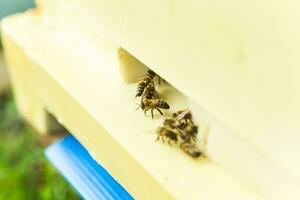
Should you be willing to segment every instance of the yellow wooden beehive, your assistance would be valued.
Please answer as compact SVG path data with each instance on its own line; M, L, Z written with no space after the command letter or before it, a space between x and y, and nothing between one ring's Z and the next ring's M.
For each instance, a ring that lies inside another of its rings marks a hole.
M125 2L118 0L75 0L71 1L46 0L38 2L38 9L6 18L2 23L2 33L5 50L19 109L26 119L40 132L45 133L51 128L47 122L48 113L52 114L85 145L92 155L137 199L217 199L297 199L300 195L300 144L300 96L298 91L300 67L298 36L300 32L297 23L297 3L291 0L271 2L266 0L246 3L234 0L226 1L152 1L130 0ZM151 134L163 121L158 116L153 120L145 118L141 112L134 111L136 107L134 96L136 88L134 81L144 73L149 67L170 83L161 87L171 106L171 112L188 107L192 110L197 125L209 127L208 141L205 150L206 158L195 160L183 155L179 150L154 142L155 135Z

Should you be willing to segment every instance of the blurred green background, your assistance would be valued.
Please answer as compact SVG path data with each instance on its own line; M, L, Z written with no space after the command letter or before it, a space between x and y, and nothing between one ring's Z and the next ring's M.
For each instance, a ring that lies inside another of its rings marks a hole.
M80 199L69 185L63 178L51 165L46 159L43 153L45 147L49 142L49 137L41 137L23 122L18 115L12 96L7 93L5 97L0 97L0 199L7 200L46 200L50 199L57 200L62 200L66 199L70 200L75 199Z
M31 129L20 117L17 111L11 92L8 89L3 95L0 91L0 200L67 200L80 199L74 191L61 175L57 172L47 160L43 152L46 147L54 139L50 136L40 136ZM23 11L34 6L33 0L0 0L0 19L10 14ZM0 44L0 54L2 53L1 48L1 41Z

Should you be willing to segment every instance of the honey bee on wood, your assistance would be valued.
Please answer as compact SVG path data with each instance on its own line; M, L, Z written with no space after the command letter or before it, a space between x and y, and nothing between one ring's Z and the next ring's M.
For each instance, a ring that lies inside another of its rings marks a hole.
M147 115L147 111L150 110L151 112L152 120L153 118L153 111L156 110L162 115L163 115L162 111L159 109L168 109L170 108L169 104L164 101L160 99L142 99L141 102L140 108L144 111L145 115Z
M180 146L180 147L185 153L194 158L195 158L199 157L202 153L194 144L186 143L182 143Z
M158 136L157 137L156 141L160 140L161 139L164 143L166 139L167 140L169 145L171 145L171 141L175 143L176 144L178 139L177 137L177 133L173 130L169 128L165 127L159 127L157 131Z
M154 84L150 83L152 84L148 84L144 90L144 91L142 95L142 99L146 98L147 99L155 99L159 98L159 94L156 90Z

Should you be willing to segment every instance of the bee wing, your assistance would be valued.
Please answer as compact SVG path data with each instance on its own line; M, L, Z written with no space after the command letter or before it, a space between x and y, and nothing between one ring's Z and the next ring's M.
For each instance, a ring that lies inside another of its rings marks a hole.
M180 134L185 135L185 132L179 128L177 127L174 128L180 133Z
M184 119L184 118L190 111L191 110L187 109L185 110L178 115L176 117L177 120Z

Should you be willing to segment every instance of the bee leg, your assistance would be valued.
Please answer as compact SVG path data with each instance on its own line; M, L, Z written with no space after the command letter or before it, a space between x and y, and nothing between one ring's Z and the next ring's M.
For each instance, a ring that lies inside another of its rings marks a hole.
M162 115L163 115L162 111L158 108L156 108L157 111Z
M151 109L151 114L153 120L153 109Z
M169 146L173 146L171 144L171 141L169 139L168 142Z
M188 124L188 121L185 117L185 123Z
M145 109L144 112L145 116L147 116L147 113L148 109Z
M162 137L162 140L164 144L165 142L164 137Z

